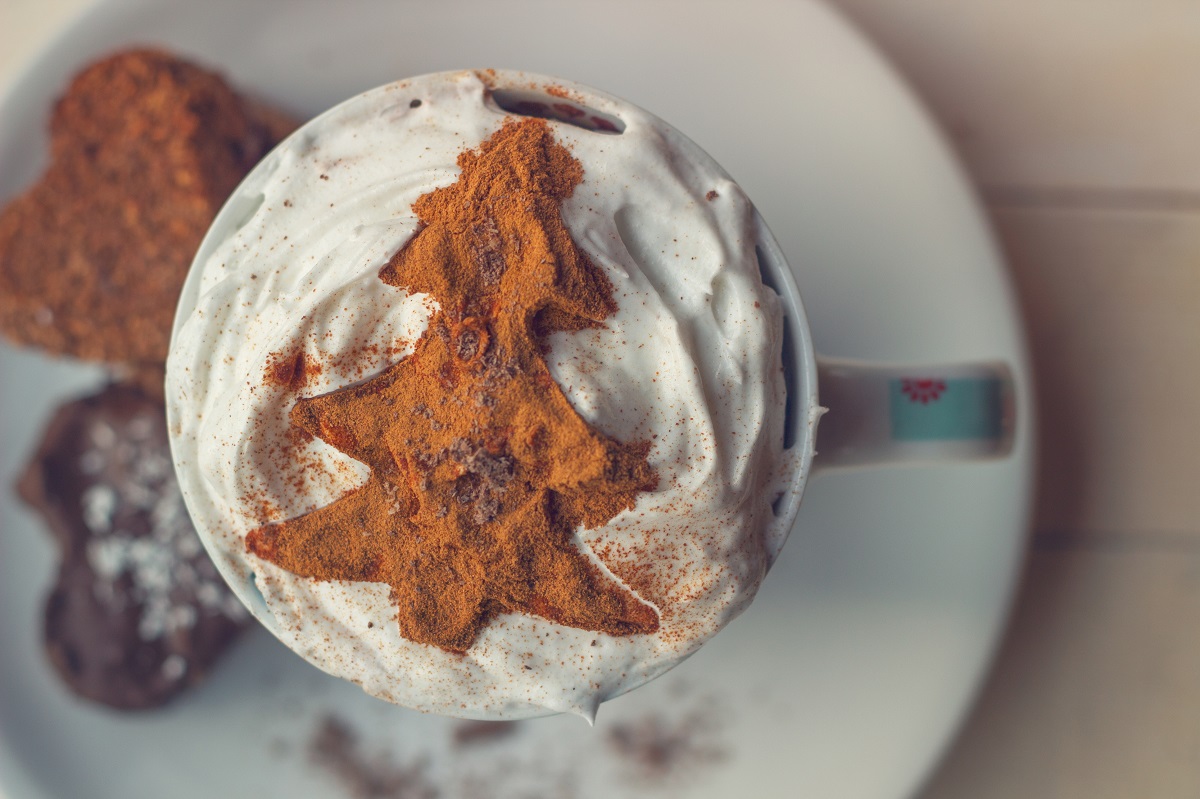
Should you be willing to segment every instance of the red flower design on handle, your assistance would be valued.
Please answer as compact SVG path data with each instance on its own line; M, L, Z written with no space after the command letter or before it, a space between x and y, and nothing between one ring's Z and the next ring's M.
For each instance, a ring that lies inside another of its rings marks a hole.
M924 405L937 401L946 390L947 386L944 380L933 378L906 378L901 380L901 391L913 403L919 402Z

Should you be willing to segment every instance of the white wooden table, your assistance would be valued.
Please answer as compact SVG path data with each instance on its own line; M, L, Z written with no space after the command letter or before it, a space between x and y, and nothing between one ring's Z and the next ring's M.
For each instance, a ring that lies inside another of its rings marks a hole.
M983 696L923 799L1035 797L1039 799L1182 799L1200 796L1200 4L1167 0L958 0L836 0L909 79L954 142L986 201L1023 301L1035 363L1042 425L1039 496L1032 550L1011 627Z
M1008 636L980 702L921 799L1129 799L1192 799L1200 795L1200 3L1177 0L834 0L874 39L912 83L953 141L979 187L1008 255L1024 306L1036 365L1042 418L1040 494L1029 566ZM0 84L6 81L86 0L0 0Z

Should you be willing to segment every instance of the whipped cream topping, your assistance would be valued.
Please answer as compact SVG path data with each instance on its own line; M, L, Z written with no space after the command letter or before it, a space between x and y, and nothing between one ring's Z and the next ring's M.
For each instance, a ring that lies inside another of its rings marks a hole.
M211 230L185 289L168 364L167 397L176 467L189 509L217 564L254 613L286 644L326 672L354 681L376 696L419 710L471 718L515 718L566 711L592 718L599 703L651 679L681 661L748 605L787 532L771 505L783 492L797 490L803 458L782 447L786 390L781 367L782 315L778 296L763 284L757 267L754 210L738 186L692 142L642 110L579 86L511 74L460 72L426 76L381 87L349 100L309 123L268 156L240 187ZM581 551L660 611L657 633L619 637L558 625L540 617L510 613L494 617L464 656L410 641L400 635L387 585L367 582L322 582L297 576L246 553L244 535L256 527L323 507L366 481L368 468L321 441L299 436L288 420L295 397L321 394L362 381L409 354L436 306L430 297L385 285L377 272L418 228L412 204L419 196L458 179L457 155L482 143L510 117L489 91L495 83L580 102L625 124L619 135L551 121L555 135L583 165L584 179L561 209L574 240L611 279L618 308L602 328L552 335L547 363L571 403L587 421L622 441L647 441L660 485L602 528L576 531ZM269 379L278 363L302 354L304 367L290 380Z

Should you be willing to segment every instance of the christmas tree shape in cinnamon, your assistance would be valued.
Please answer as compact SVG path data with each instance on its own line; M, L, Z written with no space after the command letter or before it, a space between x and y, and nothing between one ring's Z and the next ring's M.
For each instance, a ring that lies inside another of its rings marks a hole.
M413 206L422 227L379 273L387 284L430 295L439 304L413 354L361 384L296 402L291 414L293 424L371 467L369 482L326 506L299 517L253 530L247 537L248 551L300 576L321 580L373 581L389 584L403 637L452 651L465 651L492 616L506 612L532 614L565 625L617 635L649 633L658 629L658 613L595 564L579 547L574 530L600 526L634 504L638 492L654 489L658 479L647 461L648 442L622 443L591 427L572 407L545 364L547 335L600 326L615 309L611 282L575 245L563 223L559 206L582 180L582 167L539 118L508 122L477 150L460 154L458 182L422 196Z

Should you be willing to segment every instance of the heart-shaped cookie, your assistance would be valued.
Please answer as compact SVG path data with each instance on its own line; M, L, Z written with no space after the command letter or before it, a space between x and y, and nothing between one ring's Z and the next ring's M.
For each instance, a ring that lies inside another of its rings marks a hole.
M241 97L218 75L162 51L141 49L121 52L94 63L76 76L55 106L51 122L51 163L39 181L0 212L0 330L12 341L79 358L117 363L165 361L176 300L194 253L215 213L248 170L296 125L289 117Z
M59 575L45 603L44 638L50 660L73 693L122 710L157 707L202 678L249 620L249 614L226 586L195 533L176 482L168 448L165 414L161 399L153 399L131 384L115 384L92 396L66 404L56 411L18 487L22 498L44 517L61 551Z

